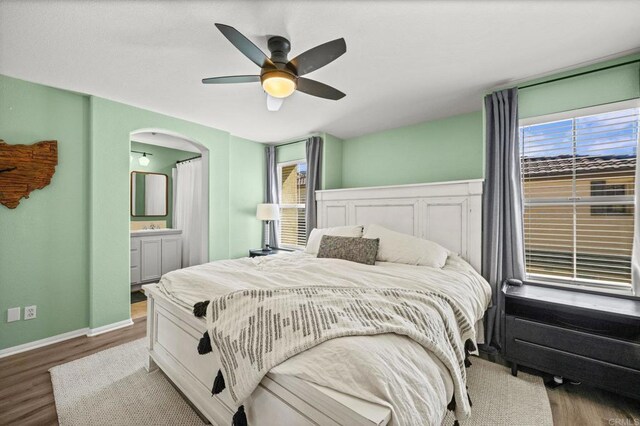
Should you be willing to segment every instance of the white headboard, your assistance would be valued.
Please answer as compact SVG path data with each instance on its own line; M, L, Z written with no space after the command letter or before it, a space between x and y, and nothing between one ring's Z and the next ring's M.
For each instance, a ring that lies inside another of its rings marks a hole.
M316 191L319 228L349 225L365 225L375 223L394 230L434 241L460 255L479 272L481 267L482 179L472 180L375 187Z

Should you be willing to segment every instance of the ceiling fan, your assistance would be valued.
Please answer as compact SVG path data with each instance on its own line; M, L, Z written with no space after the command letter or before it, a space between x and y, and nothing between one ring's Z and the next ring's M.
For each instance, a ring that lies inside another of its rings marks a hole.
M233 27L217 23L215 25L232 44L254 63L260 67L260 75L249 75L229 76L206 78L201 81L205 84L219 84L260 82L267 95L267 108L271 111L278 111L286 97L290 96L295 90L314 96L332 100L338 100L346 96L343 92L325 84L301 76L312 72L330 63L346 52L346 44L344 39L340 38L317 46L288 61L287 56L291 49L291 44L286 38L279 36L270 37L268 41L268 48L271 53L271 58L267 57L257 46Z

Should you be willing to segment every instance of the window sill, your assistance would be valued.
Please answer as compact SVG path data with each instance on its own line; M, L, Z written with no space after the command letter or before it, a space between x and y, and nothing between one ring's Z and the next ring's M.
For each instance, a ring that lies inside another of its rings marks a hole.
M524 280L524 284L543 287L554 288L581 293L623 298L626 299L638 300L639 296L634 296L631 288L627 289L603 288L593 286L572 284L570 283L563 283L548 281L534 277L531 277Z

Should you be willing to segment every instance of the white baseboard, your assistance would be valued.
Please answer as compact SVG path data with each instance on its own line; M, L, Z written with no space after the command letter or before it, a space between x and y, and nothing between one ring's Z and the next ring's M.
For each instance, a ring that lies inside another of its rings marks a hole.
M87 335L89 328L83 328L42 339L11 347L0 350L0 358L6 357L34 349L60 342L74 338Z
M53 344L81 336L86 336L91 337L122 328L133 325L133 321L130 319L129 319L92 329L88 328L84 328L64 333L35 341L3 349L0 350L0 358L6 357Z
M90 337L96 336L104 333L112 331L129 326L134 324L131 318L129 319L114 323L103 326L97 328L89 329L86 335Z

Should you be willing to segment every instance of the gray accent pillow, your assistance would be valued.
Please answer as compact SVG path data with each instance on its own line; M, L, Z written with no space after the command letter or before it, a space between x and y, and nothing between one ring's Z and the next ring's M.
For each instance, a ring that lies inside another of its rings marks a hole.
M347 237L324 235L323 234L317 256L319 258L336 258L374 266L379 246L379 238L372 239L357 237Z

